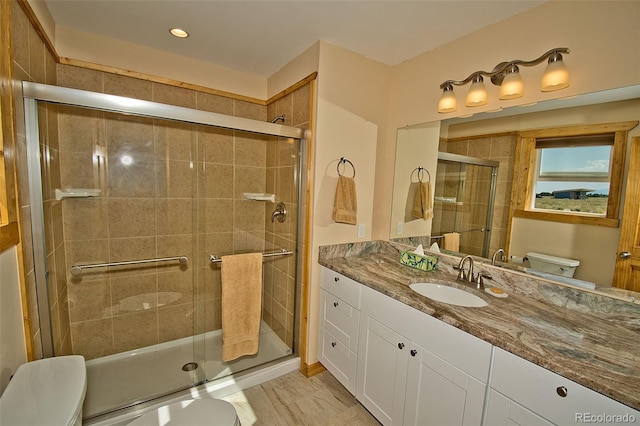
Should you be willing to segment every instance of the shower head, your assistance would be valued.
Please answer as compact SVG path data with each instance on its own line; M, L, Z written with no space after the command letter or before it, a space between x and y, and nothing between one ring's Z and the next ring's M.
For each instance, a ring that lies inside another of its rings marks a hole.
M279 120L281 120L284 124L286 118L285 114L283 114L281 115L276 117L271 120L271 123L275 123Z

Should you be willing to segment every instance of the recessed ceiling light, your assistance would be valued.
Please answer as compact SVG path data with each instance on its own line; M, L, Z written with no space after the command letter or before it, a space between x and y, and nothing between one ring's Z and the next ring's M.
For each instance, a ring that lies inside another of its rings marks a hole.
M170 28L170 33L174 36L180 38L186 38L189 36L188 32L182 29L178 28L172 28L171 30Z

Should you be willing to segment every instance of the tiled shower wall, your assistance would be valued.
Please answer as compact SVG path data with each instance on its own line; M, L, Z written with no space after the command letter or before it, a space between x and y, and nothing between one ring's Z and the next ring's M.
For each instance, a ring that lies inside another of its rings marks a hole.
M73 350L89 359L220 328L220 266L208 264L208 256L286 248L295 250L298 165L298 144L286 140L234 131L61 107L59 120L61 176L61 187L102 188L101 198L63 200L64 231L67 248L67 271L76 263L128 260L181 255L190 256L187 269L177 266L137 268L106 272L99 270L68 279ZM171 86L58 64L58 85L134 97L264 121L285 112L288 125L308 126L310 86L304 86L268 107ZM263 316L265 321L290 347L293 342L295 293L295 256L265 259ZM277 201L285 202L289 213L284 223L271 223L272 203L242 200L244 192L275 192ZM143 165L133 168L120 165L118 155L125 151Z
M494 134L496 135L478 136L463 139L441 140L439 151L469 156L482 159L499 161L497 183L492 224L492 231L489 250L490 254L499 248L504 248L508 238L507 231L511 193L514 171L515 152L517 140L517 135L513 134ZM484 234L475 233L475 240L469 243L478 245Z
M42 358L41 330L36 296L33 248L31 237L31 219L27 169L26 162L26 144L24 120L24 107L22 99L21 81L56 84L57 73L55 60L45 46L23 10L16 1L11 1L11 38L13 62L13 70L14 99L16 106L16 140L18 185L22 231L21 242L28 296L30 336L34 359ZM39 130L40 134L40 149L42 161L43 183L44 232L47 242L45 250L49 273L49 307L56 356L71 353L69 317L67 302L67 287L65 273L65 248L62 229L62 205L53 198L52 188L60 178L59 171L57 129L57 115L55 106L39 107L38 113L41 117Z

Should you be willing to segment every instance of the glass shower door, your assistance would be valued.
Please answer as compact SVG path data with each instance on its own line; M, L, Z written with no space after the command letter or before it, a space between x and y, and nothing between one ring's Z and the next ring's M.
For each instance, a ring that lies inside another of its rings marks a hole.
M432 235L437 236L452 232L460 233L460 247L458 252L483 257L488 257L497 171L497 163L485 160L453 154L440 153L437 166L435 190L434 215L432 227Z
M54 351L56 355L74 354L83 355L87 361L88 385L84 416L92 416L191 386L204 380L203 367L196 368L194 345L203 343L194 340L197 322L204 314L198 311L196 275L198 260L195 256L197 243L196 208L197 173L195 167L197 140L192 124L120 114L70 106L41 103L38 107L45 235L48 271L48 290Z

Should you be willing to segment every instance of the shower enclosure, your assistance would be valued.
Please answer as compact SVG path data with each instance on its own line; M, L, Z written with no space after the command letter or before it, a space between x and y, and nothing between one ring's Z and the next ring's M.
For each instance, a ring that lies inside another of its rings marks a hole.
M460 245L459 252L488 258L491 239L491 230L498 166L498 162L455 154L439 152L434 193L434 213L431 238L440 243L439 237L445 233L456 232L460 233Z
M296 311L298 220L303 131L299 128L103 94L23 82L32 228L38 308L44 357L79 353L87 359L88 385L84 417L92 417L291 356L296 350ZM274 256L264 257L262 312L259 353L229 362L221 362L221 265L219 256L256 251ZM286 205L286 220L271 220L278 202Z

